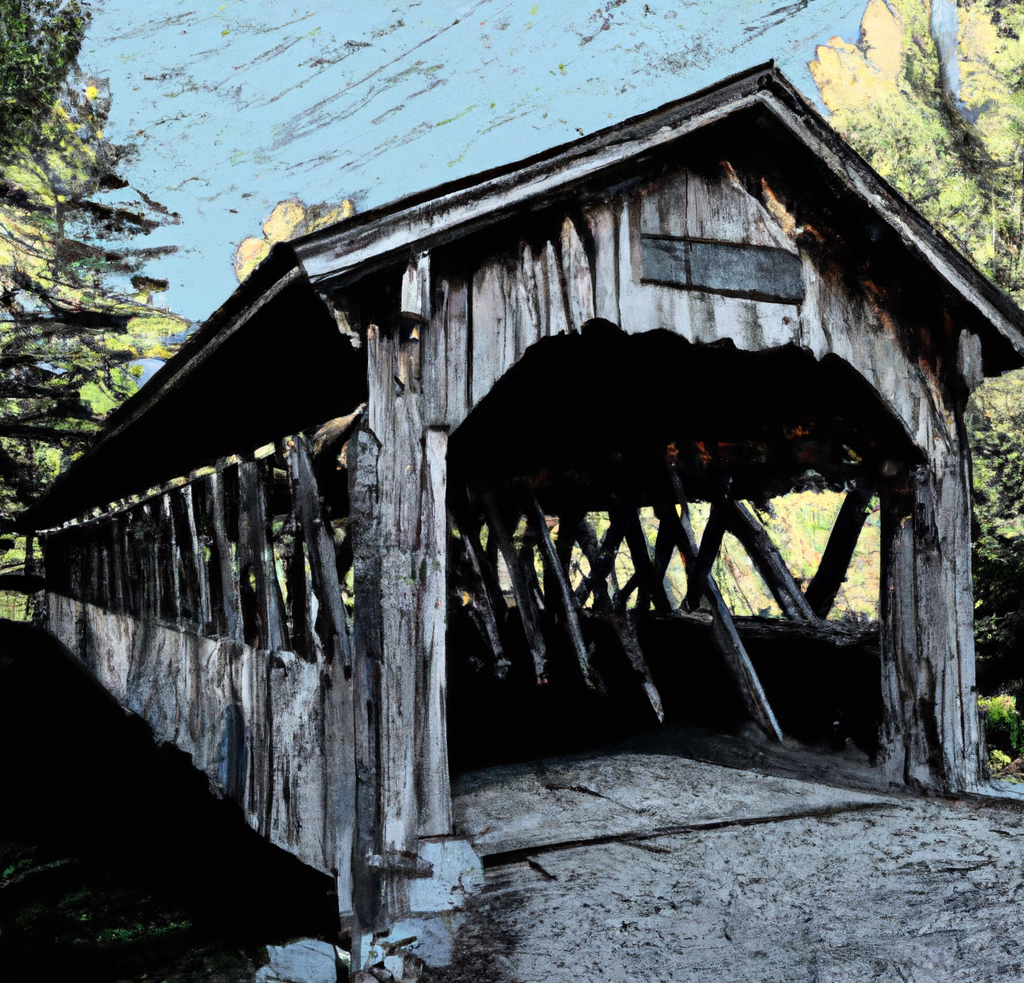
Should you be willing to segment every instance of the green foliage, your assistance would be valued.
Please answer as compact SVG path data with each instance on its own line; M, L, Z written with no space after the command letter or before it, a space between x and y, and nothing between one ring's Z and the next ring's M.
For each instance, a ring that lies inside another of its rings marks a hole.
M1024 755L1024 723L1017 711L1015 698L1008 695L1000 695L988 698L979 698L978 703L980 713L985 721L988 747L994 748L1007 755L1011 760Z
M1006 674L1024 677L1024 371L1017 371L987 381L978 389L968 406L966 422L974 463L974 499L976 526L973 562L975 594L975 632L978 657L983 660L1000 657L1007 662Z
M918 0L869 0L856 46L837 39L819 48L811 69L835 127L887 179L916 206L934 226L1019 303L1024 302L1024 182L1024 85L1024 6L992 0L958 0L957 64L961 85L958 93L941 65L940 48L931 32L931 3ZM969 405L966 422L974 459L976 640L979 658L991 667L990 675L1002 680L1024 678L1024 448L1024 372L1016 372L985 382Z
M997 776L1008 768L1013 761L1010 757L998 749L992 749L989 754L989 764L990 770L993 776Z
M90 15L77 0L0 0L0 153L31 141L38 126L48 116L79 50Z
M1024 7L983 0L959 0L957 54L961 88L955 93L941 65L939 48L931 33L930 3L919 0L870 0L863 19L861 39L854 46L837 39L820 48L810 67L834 125L882 176L893 183L930 221L992 279L1018 300L1024 299L1024 265L1022 261L1022 165L1024 161L1024 88L1019 84L1024 71Z

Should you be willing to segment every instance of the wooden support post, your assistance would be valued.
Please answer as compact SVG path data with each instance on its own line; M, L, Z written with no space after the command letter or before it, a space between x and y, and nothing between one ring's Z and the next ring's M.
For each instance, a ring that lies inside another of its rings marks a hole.
M732 501L726 506L729 526L758 568L784 615L792 620L816 620L816 615L793 577L781 555L762 524L741 501Z
M866 517L871 497L871 490L856 487L848 492L835 522L817 571L805 592L805 598L811 610L820 618L826 618L843 583Z
M446 502L447 480L447 431L429 428L424 433L423 476L423 499L420 524L420 565L422 580L418 593L419 655L417 662L421 672L418 684L416 733L417 743L417 771L420 836L442 836L451 834L453 826L447 741L446 662L448 528Z
M239 546L240 568L242 564L243 546L246 560L255 585L259 632L258 647L272 651L286 648L283 605L277 579L272 549L268 535L269 520L262 464L254 460L246 460L239 465L240 490Z
M383 833L380 820L380 741L381 585L379 490L377 483L377 467L381 444L363 425L349 447L349 486L350 508L349 533L352 537L355 592L353 670L352 674L356 771L356 828L351 875L353 908L355 919L354 934L386 927L381 872L369 862L381 854Z
M984 770L985 743L980 740L976 701L971 574L971 508L966 436L961 429L950 451L880 491L882 523L881 536L882 558L881 626L883 716L880 728L879 765L892 779L914 787L957 793L977 787Z
M364 781L360 762L357 802L374 793L377 803L375 851L362 854L366 838L363 804L359 804L359 852L354 860L357 918L364 929L381 930L409 914L409 877L416 876L419 836L451 833L450 793L445 730L445 629L447 606L446 430L423 426L423 395L396 382L392 370L401 338L370 325L367 332L370 391L365 421L357 442L355 471L350 488L356 594L356 671L377 672L375 703L376 732L357 740L360 755L375 753L374 769ZM373 680L357 684L357 731L363 724L359 689Z
M711 607L713 639L723 655L749 713L768 735L781 740L782 734L753 666L736 630L732 617L709 569L700 575L701 588ZM681 515L677 515L674 507L668 505L662 508L660 518L662 522L667 521L675 532L679 549L688 570L696 570L698 553L689 518L688 503L680 479L674 468L669 466L670 475L681 509Z
M590 664L589 657L582 634L573 593L551 538L546 517L535 496L531 494L532 513L530 517L539 537L543 558L548 568L553 574L556 582L566 619L566 625L576 656L579 667L588 687L603 690L603 685Z

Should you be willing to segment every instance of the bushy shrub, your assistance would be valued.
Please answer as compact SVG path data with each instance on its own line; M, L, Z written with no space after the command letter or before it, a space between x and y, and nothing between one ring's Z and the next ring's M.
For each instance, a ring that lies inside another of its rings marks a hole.
M979 710L985 722L987 743L990 750L995 749L1007 756L1011 760L1024 755L1024 723L1017 711L1015 698L1005 694L978 700Z
M993 777L998 777L1011 763L1010 757L998 749L992 749L989 754L989 763L990 771Z

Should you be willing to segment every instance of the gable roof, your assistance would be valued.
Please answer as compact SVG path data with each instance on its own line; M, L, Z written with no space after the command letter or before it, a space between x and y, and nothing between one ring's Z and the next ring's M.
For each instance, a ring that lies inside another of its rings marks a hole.
M1008 340L1018 354L1024 356L1024 312L932 228L930 224L850 147L771 62L751 69L694 94L534 157L400 200L293 241L292 246L311 282L321 288L342 284L416 249L428 249L504 219L528 202L532 208L544 199L564 197L566 190L666 146L695 131L747 109L761 109L819 159L842 189L861 200L897 235L904 246L927 263Z
M216 456L246 449L227 445L229 437L257 446L292 430L322 422L329 414L345 412L361 400L365 386L353 354L318 295L408 258L411 253L438 247L504 221L525 208L540 209L603 181L612 183L694 133L751 114L758 123L767 119L777 135L815 160L817 182L828 197L851 203L883 231L890 242L940 279L981 335L987 373L1024 365L1024 312L943 238L831 128L811 104L769 62L692 95L525 160L410 196L285 244L281 244L139 392L109 416L101 439L56 482L47 497L19 518L21 529L46 528L207 463ZM229 412L252 413L243 403L247 383L267 394L284 351L301 340L305 347L288 361L294 373L300 356L325 365L332 359L344 369L327 384L336 397L333 401L312 397L315 370L299 386L294 379L283 383L288 395L271 402L289 409L287 421L273 416L272 406L218 435L179 434L182 407L214 417ZM352 387L351 398L337 396L341 377ZM282 317L286 297L292 316ZM238 379L243 370L258 379Z

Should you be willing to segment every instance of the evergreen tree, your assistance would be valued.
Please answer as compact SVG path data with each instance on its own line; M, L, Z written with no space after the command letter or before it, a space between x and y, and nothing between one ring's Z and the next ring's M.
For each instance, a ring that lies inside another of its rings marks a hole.
M168 284L145 274L145 265L169 250L131 247L129 241L177 218L141 192L117 205L103 203L103 194L128 188L115 171L127 151L106 140L103 130L111 105L104 80L86 77L74 63L89 16L75 0L0 0L0 329L0 515L9 514L38 498L61 468L91 440L106 413L137 388L141 360L169 356L168 340L181 339L189 323L153 305L153 298Z

